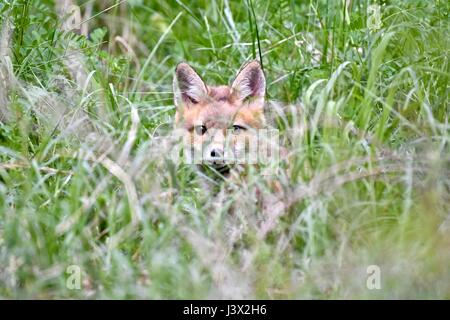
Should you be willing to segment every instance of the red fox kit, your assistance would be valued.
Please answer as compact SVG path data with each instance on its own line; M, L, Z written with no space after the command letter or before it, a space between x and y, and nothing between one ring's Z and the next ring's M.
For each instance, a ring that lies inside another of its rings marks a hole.
M254 60L242 66L231 86L207 86L194 69L186 63L177 64L174 80L174 101L177 109L175 122L177 126L186 131L186 136L193 152L198 156L199 163L211 167L223 175L227 175L231 166L248 152L249 144L260 129L264 128L266 124L264 113L265 77L259 62Z
M254 60L246 64L241 68L231 86L207 86L194 69L184 62L177 65L174 80L174 98L177 109L175 122L178 127L184 130L185 144L189 145L189 151L199 155L199 161L194 163L205 165L212 168L223 176L228 177L234 164L239 163L257 164L258 169L265 155L276 162L278 158L278 140L273 140L269 144L261 138L261 132L266 131L266 119L264 114L265 94L266 81L260 63ZM284 193L280 182L269 177L267 191L263 192L258 185L255 190L257 202L265 218L258 233L263 237L274 227L276 219L286 211L283 202ZM248 150L253 146L258 148L256 162L249 161L245 156L255 151ZM259 151L263 147L266 154L262 156ZM234 210L238 210L239 205L235 204ZM242 186L246 186L245 181Z

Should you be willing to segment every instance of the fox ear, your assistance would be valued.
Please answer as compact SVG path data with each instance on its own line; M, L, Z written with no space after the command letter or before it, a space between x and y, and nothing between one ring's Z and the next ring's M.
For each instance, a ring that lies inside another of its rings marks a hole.
M194 69L188 64L183 62L177 65L175 74L173 82L174 100L175 106L196 104L206 95L207 91L206 85Z
M232 85L233 93L238 99L244 100L250 98L256 98L262 102L264 102L265 90L266 85L265 78L263 71L260 64L257 60L253 60L246 64L242 67Z

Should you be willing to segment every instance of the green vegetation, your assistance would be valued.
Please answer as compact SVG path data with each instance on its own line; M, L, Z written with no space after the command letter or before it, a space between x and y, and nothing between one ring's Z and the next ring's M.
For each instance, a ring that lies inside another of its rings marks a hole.
M323 0L279 1L178 0L78 1L82 20L61 18L61 0L1 0L0 5L0 255L0 297L7 298L339 298L450 298L450 196L449 51L449 5L447 1L327 1ZM269 194L265 177L251 170L243 181L218 181L215 190L206 188L193 167L171 161L173 114L172 79L176 63L185 60L195 67L207 83L230 84L242 62L261 57L268 84L268 112L290 154L276 177L285 191L285 201L291 203L287 213L274 220L268 233L261 234L262 223L268 219L254 202L257 189ZM369 290L366 285L368 265L380 266L381 290ZM72 290L70 265L80 266L81 290ZM75 20L75 32L67 26Z

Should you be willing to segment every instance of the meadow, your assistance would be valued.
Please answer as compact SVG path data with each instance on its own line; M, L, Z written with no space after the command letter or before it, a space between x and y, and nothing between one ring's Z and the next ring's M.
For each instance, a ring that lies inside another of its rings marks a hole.
M448 1L290 0L251 1L209 0L128 1L0 0L0 298L73 299L240 299L377 299L424 298L450 299L450 210L449 5ZM281 159L276 177L284 191L287 211L263 213L255 198L258 189L270 196L267 177L251 168L241 180L210 179L213 186L205 189L202 176L190 165L175 161L169 156L177 141L171 134L175 115L172 84L175 67L179 61L188 61L209 84L230 84L243 62L260 59L267 79L267 114L289 155Z

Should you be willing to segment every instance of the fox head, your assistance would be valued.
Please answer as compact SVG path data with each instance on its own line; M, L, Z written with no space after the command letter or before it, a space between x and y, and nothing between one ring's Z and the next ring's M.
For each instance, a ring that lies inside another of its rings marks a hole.
M249 143L253 141L258 129L264 128L266 124L264 113L265 77L259 62L254 60L242 66L231 86L210 86L205 83L194 69L186 63L179 63L176 68L173 85L174 93L174 102L177 109L175 121L177 126L183 130L194 152L201 157L201 163L210 166L222 173L229 170L231 164L236 163L236 159L240 159L249 148Z

